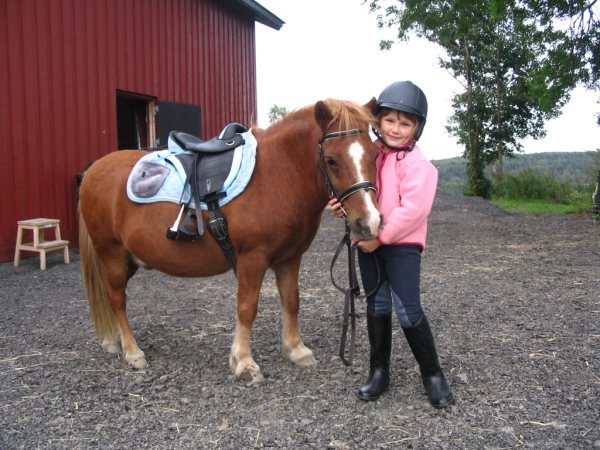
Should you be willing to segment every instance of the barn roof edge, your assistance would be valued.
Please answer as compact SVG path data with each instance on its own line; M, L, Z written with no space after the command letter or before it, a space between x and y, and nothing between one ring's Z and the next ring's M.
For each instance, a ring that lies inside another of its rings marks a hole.
M285 22L267 9L254 0L232 0L233 4L241 7L248 11L255 20L260 23L276 30L281 29Z

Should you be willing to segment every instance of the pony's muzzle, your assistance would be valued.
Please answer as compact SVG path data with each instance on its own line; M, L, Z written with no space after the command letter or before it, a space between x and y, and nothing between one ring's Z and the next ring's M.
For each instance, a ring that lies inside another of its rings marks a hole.
M378 236L379 232L383 225L383 217L380 213L379 215L372 218L367 219L360 217L355 220L351 227L354 233L358 235L362 239L368 240L369 239L373 239Z

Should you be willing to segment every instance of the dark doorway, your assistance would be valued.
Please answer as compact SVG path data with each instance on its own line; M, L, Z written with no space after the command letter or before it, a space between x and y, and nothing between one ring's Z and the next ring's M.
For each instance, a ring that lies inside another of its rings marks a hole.
M155 110L156 102L154 98L140 95L117 91L117 120L118 142L118 149L142 149L156 146L156 137Z

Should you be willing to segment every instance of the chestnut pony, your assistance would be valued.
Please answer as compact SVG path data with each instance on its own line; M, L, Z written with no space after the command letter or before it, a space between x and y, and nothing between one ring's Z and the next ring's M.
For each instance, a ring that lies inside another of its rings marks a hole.
M262 282L268 268L274 272L281 302L282 354L296 365L307 366L317 364L312 352L302 342L298 323L299 303L298 281L302 255L309 247L318 230L322 213L331 195L345 196L344 206L352 233L360 238L369 239L377 236L381 223L375 197L375 148L367 131L373 122L374 100L363 106L347 101L328 99L292 112L266 129L252 129L258 144L254 174L244 192L221 208L226 219L237 262L237 323L229 359L230 369L238 379L255 382L262 379L259 367L252 357L250 347L251 328L255 319ZM223 273L231 269L230 263L210 233L205 233L192 243L169 240L164 234L179 212L178 204L166 202L139 204L130 201L126 193L126 180L136 161L145 155L145 151L124 150L111 153L96 161L85 173L80 187L79 210L81 272L87 292L92 319L105 351L119 353L119 338L124 359L133 368L145 368L147 362L132 333L126 314L126 285L140 267L152 268L176 277L206 277Z

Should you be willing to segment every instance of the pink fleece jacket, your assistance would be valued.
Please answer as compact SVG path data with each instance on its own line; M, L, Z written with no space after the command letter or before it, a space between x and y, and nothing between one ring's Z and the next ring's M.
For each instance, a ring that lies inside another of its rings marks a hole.
M379 241L385 245L418 244L424 249L426 244L427 228L427 220L431 210L437 187L438 173L437 169L424 155L420 148L416 145L411 152L402 151L398 152L393 151L385 152L380 141L376 142L380 150L376 161L379 209L384 218L384 225L378 237Z

